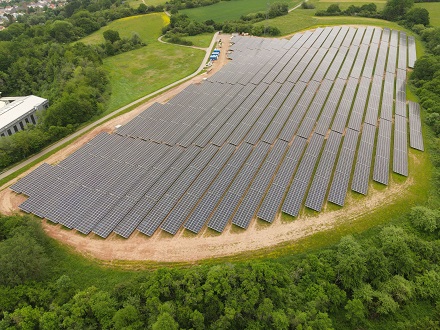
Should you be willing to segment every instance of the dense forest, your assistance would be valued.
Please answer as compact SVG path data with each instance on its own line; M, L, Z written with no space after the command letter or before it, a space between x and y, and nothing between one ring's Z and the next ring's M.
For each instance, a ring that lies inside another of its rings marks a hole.
M337 245L303 255L282 257L277 259L195 266L188 268L163 268L153 271L132 272L130 276L120 275L112 287L108 287L104 270L93 264L88 265L103 276L91 285L85 274L76 271L75 263L65 264L66 252L44 234L37 222L29 217L0 217L0 329L18 328L29 329L263 329L362 329L379 328L383 325L392 325L398 329L438 329L440 325L440 212L424 207L414 207L410 213L392 224L377 228L359 238L345 236Z

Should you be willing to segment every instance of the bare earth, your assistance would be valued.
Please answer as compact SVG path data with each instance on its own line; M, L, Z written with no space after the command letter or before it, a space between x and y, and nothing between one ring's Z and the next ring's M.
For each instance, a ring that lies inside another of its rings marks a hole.
M127 240L113 234L104 240L93 234L86 236L80 234L73 230L67 230L58 225L54 225L44 219L41 224L48 235L68 245L81 254L106 261L119 260L170 262L194 262L202 259L225 256L271 247L284 242L293 242L318 232L332 228L339 223L356 221L356 219L394 200L414 182L410 177L402 184L391 182L385 190L375 191L371 184L368 196L355 200L348 196L345 207L335 211L322 212L315 216L307 216L303 214L294 220L285 222L279 217L270 225L266 224L259 220L254 219L247 230L243 230L229 224L221 235L205 227L197 236L182 230L173 236L159 230L151 238L136 232ZM46 159L46 163L55 164L65 158L90 140L100 132L112 132L116 125L125 124L155 102L165 103L190 84L202 82L203 78L209 77L227 63L226 52L226 42L223 43L223 50L219 59L208 73L200 75L185 83L162 94L130 112L113 119L87 133L65 148ZM0 213L9 214L19 212L18 205L24 201L26 197L15 193L7 187L15 182L17 178L0 188ZM20 176L23 177L39 165L39 164ZM220 35L224 41L230 36Z

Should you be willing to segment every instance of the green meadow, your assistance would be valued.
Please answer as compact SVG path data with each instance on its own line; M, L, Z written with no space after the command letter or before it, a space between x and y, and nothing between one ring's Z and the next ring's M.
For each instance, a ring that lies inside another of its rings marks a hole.
M89 44L98 44L104 42L103 32L110 29L118 31L121 37L130 37L134 33L138 33L142 40L148 46L104 59L103 67L109 74L112 92L106 114L187 76L194 72L199 66L205 53L201 50L160 43L157 39L162 33L162 28L169 23L169 18L163 13L155 13L124 18L113 22L80 41ZM207 40L211 41L212 36L204 35L193 41L196 45L200 44L206 47Z

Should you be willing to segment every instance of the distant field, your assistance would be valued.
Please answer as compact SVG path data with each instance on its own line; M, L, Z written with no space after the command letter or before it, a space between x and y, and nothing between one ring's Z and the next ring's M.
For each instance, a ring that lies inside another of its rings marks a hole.
M364 4L365 2L365 0L320 0L320 2L328 2L345 3L352 3L358 5L358 3L360 3ZM385 4L387 2L384 0L374 0L367 3L377 3L375 4L381 3Z
M268 7L268 3L274 3L274 1L262 0L233 0L229 1L222 1L213 5L191 9L180 10L180 13L186 14L191 18L202 22L211 19L217 22L223 22L223 21L239 19L242 15L264 11L266 11ZM288 0L282 2L288 3L290 9L302 1L296 0Z
M133 8L137 8L141 3L145 3L148 6L155 5L153 6L161 5L165 4L166 0L129 0L128 2L131 7Z
M112 94L106 114L139 98L157 90L194 72L200 64L205 53L200 50L160 43L156 40L161 34L161 28L169 23L169 18L163 13L158 13L124 18L112 23L80 41L89 44L96 44L104 41L103 34L104 30L112 29L118 31L122 37L130 37L134 31L138 33L143 41L147 43L146 47L104 59L103 66L110 75ZM200 37L200 43L204 43L205 35Z
M417 3L413 6L424 8L428 10L430 15L430 23L431 25L436 27L440 27L440 3L436 2L438 3Z
M403 28L395 23L386 21L385 20L346 16L320 17L315 16L316 10L325 10L331 4L327 2L313 0L309 2L315 5L316 9L305 9L299 8L289 13L288 15L282 16L256 24L265 24L279 28L281 32L281 35L286 35L309 28L318 26L331 25L353 24L370 25L393 28L395 29L404 30ZM350 1L341 3L340 7L343 11L351 5L361 6L372 2L361 1L363 2ZM384 6L384 3L375 2L380 11Z
M118 31L121 37L131 37L132 33L134 32L138 33L143 42L149 43L152 42L157 42L157 38L162 34L162 27L168 24L169 20L168 16L163 13L154 13L156 14L141 15L123 18L113 22L81 40L83 42L87 44L96 44L104 42L103 32L110 29Z

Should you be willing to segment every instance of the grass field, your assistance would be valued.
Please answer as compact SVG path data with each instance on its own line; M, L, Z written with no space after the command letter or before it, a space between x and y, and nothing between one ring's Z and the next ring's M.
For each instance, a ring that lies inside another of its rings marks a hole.
M206 33L202 34L193 36L187 36L182 38L186 40L187 40L192 42L194 46L207 48L210 44L214 34L212 33Z
M156 13L125 18L115 21L80 41L89 44L96 44L104 42L103 32L109 29L118 31L121 37L130 37L135 31L148 46L105 59L103 65L110 77L112 93L107 110L104 115L113 111L139 98L157 90L194 72L199 66L204 56L204 52L200 50L160 43L156 40L162 34L162 27L169 23L169 18L163 13ZM193 42L203 44L212 39L212 35L203 35Z
M147 6L151 6L164 5L166 1L167 0L129 0L128 3L132 8L137 8L141 3L145 3Z
M151 14L128 17L117 20L103 27L99 30L80 40L87 44L96 44L103 43L104 41L103 33L107 30L114 30L118 31L121 37L130 37L134 32L138 33L142 41L148 44L152 42L157 42L157 38L162 34L162 27L169 23L169 17L162 13L155 14Z
M109 72L112 90L112 94L107 112L110 112L156 90L161 88L190 74L196 70L200 64L204 56L204 51L189 48L157 43L131 52L118 55L104 60L104 68Z
M238 19L242 16L250 13L263 12L267 10L268 6L268 2L272 3L275 1L261 0L233 0L229 1L222 1L213 5L191 9L180 10L180 13L188 15L191 18L201 22L211 19L217 22L229 21ZM296 0L287 0L283 3L288 3L290 9L302 1Z
M433 3L417 3L413 6L415 7L419 7L424 8L428 10L430 15L430 24L435 27L440 27L440 4L439 2L435 3L431 2Z

